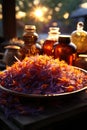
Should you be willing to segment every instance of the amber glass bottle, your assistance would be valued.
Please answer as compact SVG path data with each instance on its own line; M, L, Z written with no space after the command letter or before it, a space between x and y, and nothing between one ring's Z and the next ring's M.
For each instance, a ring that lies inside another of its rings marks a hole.
M84 23L80 21L80 22L77 23L77 27L76 30L71 33L71 40L77 47L77 53L79 54L83 53L87 53L87 33L84 29Z
M63 60L69 64L70 65L74 65L74 64L76 57L77 48L75 44L71 42L70 37L70 35L60 35L58 40L59 41L55 43L54 46L54 58L59 58L59 60Z
M54 56L54 47L53 49L54 43L58 41L58 37L60 33L59 30L59 28L57 27L50 27L49 29L48 36L44 42L43 45L43 54L45 54L49 56Z
M36 32L36 26L34 25L25 25L23 36L24 46L21 51L23 58L26 56L35 55L37 52L38 51L36 47L36 42L38 38L38 34Z

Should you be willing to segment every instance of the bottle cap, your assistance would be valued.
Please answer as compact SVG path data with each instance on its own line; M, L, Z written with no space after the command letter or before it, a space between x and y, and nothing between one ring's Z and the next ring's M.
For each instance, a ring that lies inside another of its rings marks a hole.
M84 23L81 21L80 20L77 24L77 25L82 26L84 26Z
M35 30L36 28L36 26L34 25L25 25L25 30Z
M59 37L59 41L58 39L59 43L68 43L66 44L70 43L70 35L60 35Z

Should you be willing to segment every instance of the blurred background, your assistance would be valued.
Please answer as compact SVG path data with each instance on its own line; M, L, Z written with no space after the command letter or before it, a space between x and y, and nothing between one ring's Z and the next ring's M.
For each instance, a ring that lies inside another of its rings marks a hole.
M78 21L83 21L84 23L84 30L87 30L87 9L87 0L74 0L76 1L70 0L9 0L0 0L0 37L5 38L9 38L9 39L16 36L19 37L21 37L23 33L25 24L32 24L36 25L37 31L39 35L45 37L48 32L48 28L51 26L57 26L60 28L60 32L64 34L69 34L74 30L76 29L76 25ZM11 19L13 18L11 18L13 14L12 15L12 10L10 10L10 6L15 9L15 18L12 22ZM8 14L6 15L7 12L9 12L9 16ZM13 26L12 24L13 21ZM9 20L10 18L10 22Z
M41 45L42 45L44 40L47 36L48 35L49 27L58 27L61 34L69 34L69 35L77 28L77 24L80 20L81 21L84 23L84 29L87 33L87 0L46 0L0 0L0 56L1 60L0 61L2 67L3 58L5 54L4 53L4 52L12 50L7 48L7 49L4 47L10 44L14 44L21 45L20 37L21 38L23 38L24 28L26 24L31 24L36 26L36 32L37 32L39 37L38 40ZM85 46L84 48L86 48ZM86 46L86 43L85 44ZM7 57L6 58L7 60Z

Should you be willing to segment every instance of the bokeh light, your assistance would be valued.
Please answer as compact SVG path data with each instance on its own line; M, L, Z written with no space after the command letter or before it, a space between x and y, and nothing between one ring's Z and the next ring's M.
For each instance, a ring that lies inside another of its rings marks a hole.
M63 19L68 19L69 15L68 11L67 13L66 11L63 16L65 18Z
M50 20L51 18L50 12L48 8L43 6L38 6L40 7L36 7L31 10L31 12L30 17L35 19L35 21L46 22Z

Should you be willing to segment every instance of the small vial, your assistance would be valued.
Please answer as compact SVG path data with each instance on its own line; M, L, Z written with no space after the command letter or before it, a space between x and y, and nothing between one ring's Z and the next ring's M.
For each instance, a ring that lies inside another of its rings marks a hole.
M49 56L54 56L54 47L53 49L54 43L58 41L59 33L60 35L59 28L57 27L50 27L49 30L47 39L44 41L43 46L43 54L45 54Z
M38 34L36 32L36 26L34 25L25 25L23 36L24 46L21 51L21 52L23 56L23 59L26 55L27 56L35 55L37 52L38 51L36 47L36 42L38 38Z

